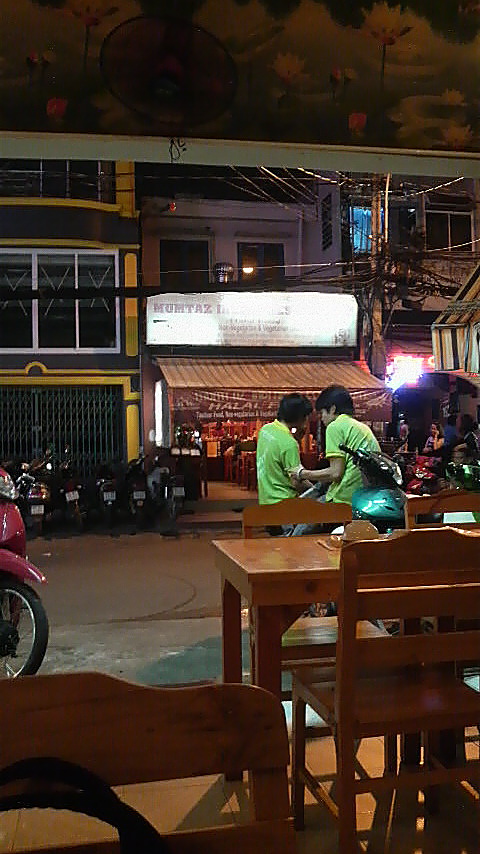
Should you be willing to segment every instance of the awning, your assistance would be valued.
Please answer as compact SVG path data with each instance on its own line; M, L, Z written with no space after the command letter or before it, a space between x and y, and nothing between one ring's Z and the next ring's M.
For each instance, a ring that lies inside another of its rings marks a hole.
M480 368L479 361L480 327L480 265L478 265L465 284L461 286L453 301L455 309L447 309L440 315L432 326L432 343L436 369L441 370L460 370L478 372Z
M468 373L462 370L449 371L437 370L426 374L422 378L422 385L429 385L437 383L441 379L446 378L453 379L456 383L456 390L461 394L465 394L480 395L480 374Z
M180 358L158 358L157 363L169 388L174 411L188 413L188 417L198 420L219 420L275 417L280 399L286 392L299 391L314 399L326 385L341 384L348 388L354 400L357 417L370 421L382 421L391 419L391 394L382 381L371 375L365 367L349 362L277 362L242 359Z

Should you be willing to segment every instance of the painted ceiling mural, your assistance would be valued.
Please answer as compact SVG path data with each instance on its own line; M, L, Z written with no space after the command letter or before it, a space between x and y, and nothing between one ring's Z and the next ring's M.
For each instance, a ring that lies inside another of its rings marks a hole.
M409 0L403 3L348 0L85 0L2 0L3 22L0 51L0 130L19 131L174 136L389 147L474 152L480 151L480 0Z

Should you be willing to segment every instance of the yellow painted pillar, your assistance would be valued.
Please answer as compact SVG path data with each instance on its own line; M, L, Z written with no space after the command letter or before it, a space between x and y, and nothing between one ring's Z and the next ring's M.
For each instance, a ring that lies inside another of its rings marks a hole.
M126 422L127 444L127 460L129 461L138 457L139 456L140 440L140 434L139 429L140 425L139 410L138 403L129 403L126 408Z
M135 182L134 163L131 161L116 161L115 168L116 203L120 206L122 216L134 218L136 216L135 195Z
M125 298L125 351L127 356L137 356L139 351L138 332L138 302L136 298ZM124 271L125 287L137 288L137 258L136 254L132 252L128 252L125 256L124 261Z

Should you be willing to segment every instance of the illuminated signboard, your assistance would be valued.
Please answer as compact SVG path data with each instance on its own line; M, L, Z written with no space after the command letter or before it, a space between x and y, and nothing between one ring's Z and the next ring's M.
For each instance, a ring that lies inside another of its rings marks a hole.
M222 292L210 294L165 294L149 297L147 301L147 345L165 345L273 347L344 347L355 346L357 341L357 304L353 295L306 292L282 293L269 292L247 293Z
M435 370L434 356L412 355L403 354L394 356L392 360L387 364L385 383L394 391L404 385L413 386L417 384L421 376L425 373L431 372Z

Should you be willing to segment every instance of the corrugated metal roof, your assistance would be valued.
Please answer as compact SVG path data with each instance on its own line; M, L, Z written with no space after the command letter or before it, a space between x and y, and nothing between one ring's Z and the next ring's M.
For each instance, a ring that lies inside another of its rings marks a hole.
M351 389L385 389L384 383L359 365L348 362L287 362L253 361L245 359L177 358L160 358L156 360L168 385L172 388L222 388L279 390L289 391L298 389L307 390L319 390L330 384L339 384Z

